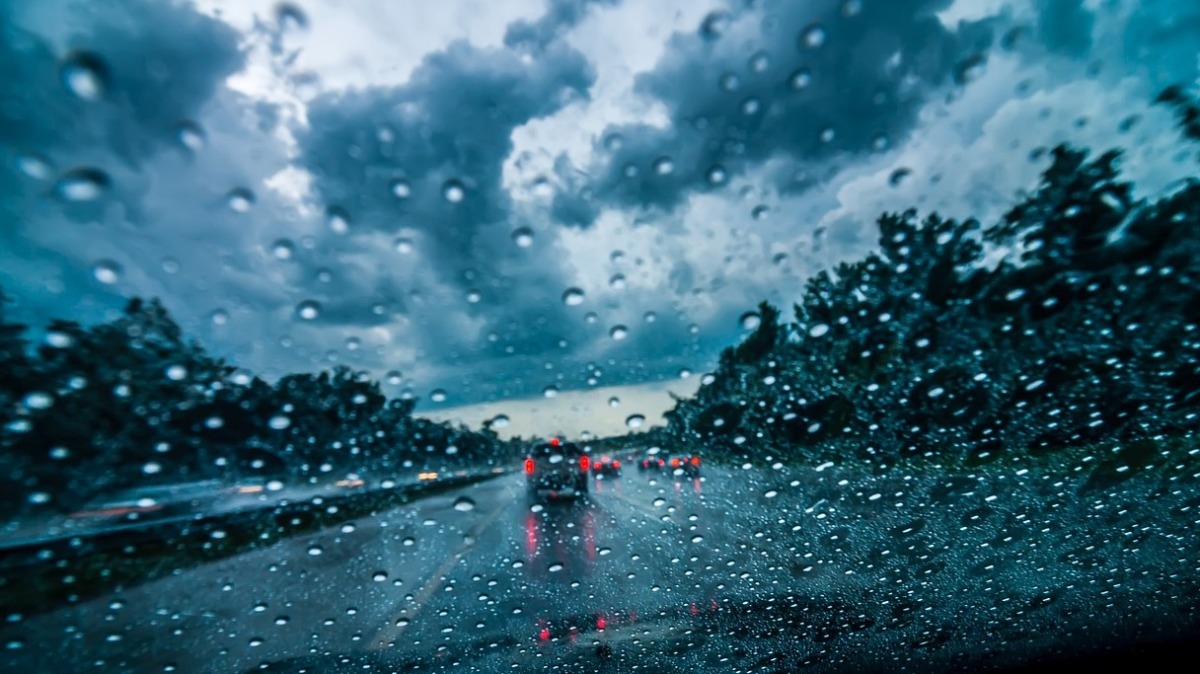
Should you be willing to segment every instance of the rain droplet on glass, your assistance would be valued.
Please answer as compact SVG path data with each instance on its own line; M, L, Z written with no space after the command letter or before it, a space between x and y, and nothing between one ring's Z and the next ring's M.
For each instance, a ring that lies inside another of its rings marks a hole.
M70 170L61 175L55 185L55 192L60 199L71 202L82 202L93 201L102 197L109 190L111 183L110 179L106 173L96 168L90 167L78 167Z
M92 270L94 278L98 281L103 284L109 285L117 283L120 279L122 272L121 266L116 262L109 260L100 260L95 263Z
M296 307L296 313L302 320L313 320L319 317L321 309L320 304L313 300L306 300L299 303Z
M225 198L230 209L237 213L245 213L249 211L255 202L256 198L254 193L249 189L242 187L232 189Z
M80 99L90 101L95 101L104 97L108 88L108 70L106 64L97 54L86 51L77 51L69 54L63 61L60 67L60 75L62 83L67 90Z

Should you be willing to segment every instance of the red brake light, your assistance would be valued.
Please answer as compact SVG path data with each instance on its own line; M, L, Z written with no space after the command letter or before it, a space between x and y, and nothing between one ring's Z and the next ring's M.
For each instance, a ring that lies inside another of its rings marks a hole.
M606 620L602 615L597 618L596 624L597 630L604 630L606 627Z
M548 628L542 628L539 634L539 638L544 641L549 640L550 636L550 632Z
M615 459L612 463L613 468L615 469L619 469L620 467L620 461Z
M550 441L550 445L556 447L560 446L560 441L557 437L553 437Z
M526 474L533 474L535 466L534 460L531 458L526 458L524 465L524 469Z
M700 464L700 458L695 456L694 455L691 459L691 461L692 465L697 466L701 465Z
M675 458L671 459L671 465L674 469L680 466L680 461L678 458Z
M580 458L580 467L582 471L588 471L590 466L590 462L589 457L585 455Z

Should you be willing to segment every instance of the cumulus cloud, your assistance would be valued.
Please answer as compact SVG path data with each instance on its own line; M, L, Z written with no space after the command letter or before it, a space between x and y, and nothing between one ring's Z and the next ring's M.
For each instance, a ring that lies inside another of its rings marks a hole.
M666 105L669 121L666 125L638 123L611 126L597 142L598 165L586 167L592 174L588 198L568 193L557 203L557 213L571 224L589 224L601 207L644 207L670 210L692 193L723 190L731 179L771 159L788 158L777 187L783 190L803 189L828 176L800 170L806 165L848 155L878 151L903 140L929 96L946 83L969 78L972 65L982 60L992 38L988 22L964 22L951 31L933 13L949 4L941 0L907 0L880 4L851 1L810 3L748 3L710 13L695 31L674 34L659 65L638 77L637 93Z
M959 216L995 214L1037 175L1036 148L1063 141L1130 148L1126 164L1145 190L1160 189L1180 172L1167 113L1146 105L1163 85L1197 80L1194 34L1200 31L1200 9L1171 3L975 1L942 0L688 3L675 6L580 0L490 4L482 14L462 15L470 6L356 13L316 0L305 4L307 30L281 35L274 0L202 12L180 2L0 2L0 96L0 213L0 284L18 300L21 318L38 324L53 316L98 320L132 295L161 296L186 329L214 351L270 376L337 363L403 375L390 392L446 390L445 406L537 395L545 388L592 389L675 377L711 366L718 352L745 332L737 319L764 297L785 307L798 297L809 274L872 248L877 213L914 206ZM85 166L107 176L96 199L63 188L63 177ZM116 278L92 271L100 261L116 265ZM564 303L566 288L580 288L583 301ZM67 63L95 66L89 74L63 70Z

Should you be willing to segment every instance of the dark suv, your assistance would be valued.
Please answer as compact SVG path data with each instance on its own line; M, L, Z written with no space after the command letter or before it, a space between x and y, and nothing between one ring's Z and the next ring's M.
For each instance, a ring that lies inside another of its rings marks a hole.
M587 493L591 463L590 458L580 446L574 443L562 441L553 437L550 441L533 445L524 463L524 469L527 479L527 492L531 498L547 497L551 499L564 498L581 498Z

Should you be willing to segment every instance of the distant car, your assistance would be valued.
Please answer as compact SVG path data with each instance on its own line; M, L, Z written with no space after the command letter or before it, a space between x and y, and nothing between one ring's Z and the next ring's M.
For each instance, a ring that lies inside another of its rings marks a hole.
M590 462L594 475L615 477L620 476L622 463L618 459L608 456L602 456Z
M668 465L673 475L691 477L698 477L700 473L700 467L701 461L699 456L693 455L688 456L676 456L671 458Z
M638 461L637 465L640 472L651 471L660 471L665 468L666 460L656 455L648 455L643 457Z
M524 470L527 481L527 492L529 497L536 500L545 497L552 499L565 498L580 498L587 494L591 462L590 458L579 445L554 438L547 442L534 444L524 462Z

